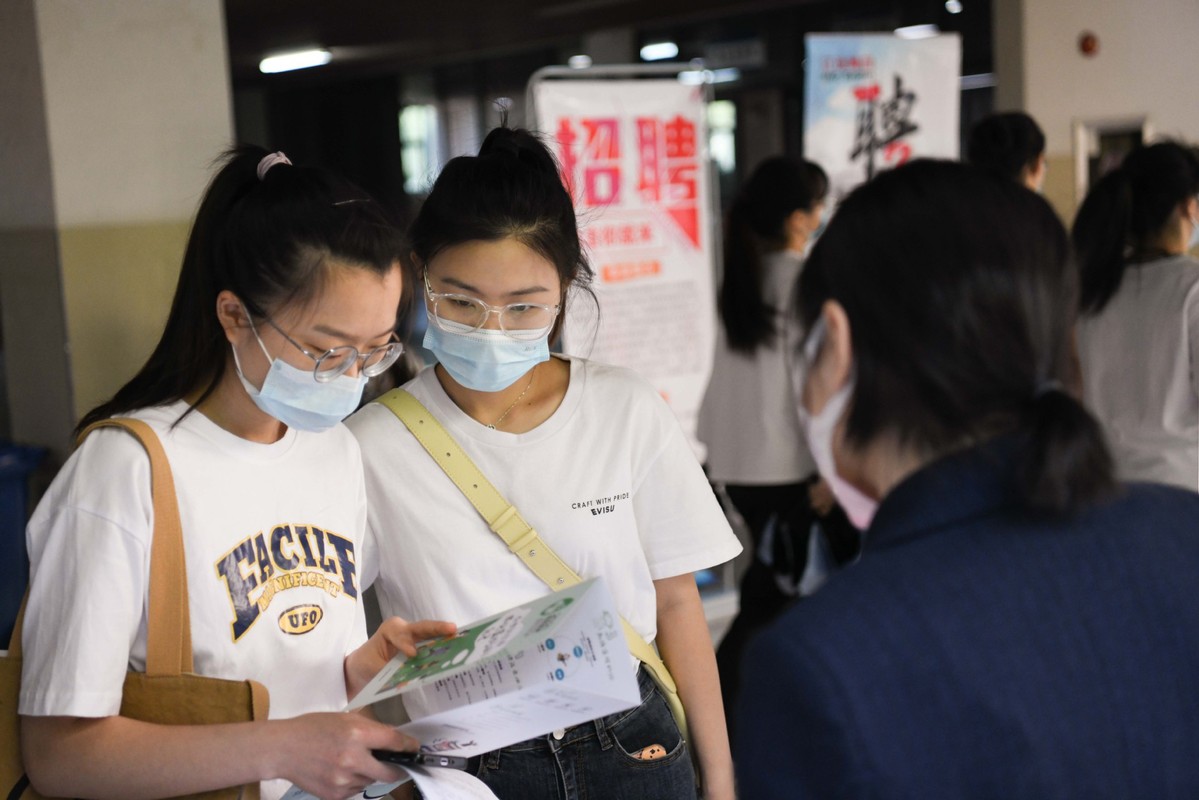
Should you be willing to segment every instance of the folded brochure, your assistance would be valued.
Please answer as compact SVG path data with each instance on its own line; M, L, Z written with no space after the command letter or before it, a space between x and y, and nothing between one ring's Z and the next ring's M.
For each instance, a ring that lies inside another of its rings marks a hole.
M400 694L412 721L397 727L422 742L421 752L470 757L637 706L640 699L633 663L612 597L601 578L595 578L464 626L453 636L421 643L412 658L397 654L346 707L351 711ZM427 800L490 797L490 792L478 781L460 772L433 768L411 771ZM372 787L360 797L382 797L394 785ZM298 800L307 796L299 791L285 795L285 800ZM463 778L479 787L469 790Z

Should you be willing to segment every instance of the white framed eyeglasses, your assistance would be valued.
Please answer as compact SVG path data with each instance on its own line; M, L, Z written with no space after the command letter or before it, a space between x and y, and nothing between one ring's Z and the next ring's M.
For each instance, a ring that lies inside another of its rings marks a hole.
M363 353L349 345L338 346L327 350L322 354L314 354L297 342L268 317L261 317L297 349L305 355L314 360L313 375L316 381L323 383L331 382L347 372L355 362L360 362L359 371L367 377L374 377L384 372L397 361L404 351L404 346L393 331L392 341Z
M509 338L520 341L529 341L541 338L550 331L560 311L561 306L535 303L512 303L502 306L492 306L475 297L457 293L439 293L432 289L426 268L423 274L426 291L431 305L430 318L439 328L450 332L461 333L464 326L471 331L482 329L492 314L497 315L500 328Z

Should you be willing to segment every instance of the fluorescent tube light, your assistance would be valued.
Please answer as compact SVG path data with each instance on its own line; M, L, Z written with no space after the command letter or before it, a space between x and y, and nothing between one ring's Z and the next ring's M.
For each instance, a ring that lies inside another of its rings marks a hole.
M674 58L679 54L679 49L676 43L668 41L645 44L640 50L640 57L646 61L654 61Z
M290 52L264 58L260 63L259 67L261 72L270 74L325 65L331 61L332 55L328 50L320 49L309 49L309 50Z

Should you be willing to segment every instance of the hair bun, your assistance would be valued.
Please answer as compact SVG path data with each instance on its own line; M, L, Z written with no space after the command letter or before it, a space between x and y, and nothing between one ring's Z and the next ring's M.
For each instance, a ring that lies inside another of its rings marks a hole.
M558 168L553 156L547 146L539 137L527 130L499 127L492 130L485 139L479 150L479 157L483 158L487 157L514 158L522 164L532 168L545 175L558 179Z
M485 140L480 149L479 156L502 154L520 158L521 148L516 138L514 130L506 128L496 128Z

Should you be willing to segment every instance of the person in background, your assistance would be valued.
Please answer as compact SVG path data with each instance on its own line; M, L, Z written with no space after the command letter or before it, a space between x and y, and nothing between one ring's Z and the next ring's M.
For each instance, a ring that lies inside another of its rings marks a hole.
M971 128L967 145L967 162L994 175L1020 183L1034 191L1041 192L1046 172L1045 135L1033 118L1022 112L1005 112L991 115L982 119Z
M176 294L161 339L146 364L113 398L84 415L78 431L99 420L123 415L147 422L160 439L175 481L184 544L195 672L204 676L262 682L270 693L270 720L220 725L158 725L118 716L126 670L145 670L149 555L153 532L149 457L128 432L106 427L91 434L67 461L27 526L32 580L23 630L24 659L20 701L22 751L32 785L46 796L88 798L164 798L259 782L264 800L280 797L292 783L325 800L341 800L373 782L399 780L399 772L374 758L370 749L415 750L420 743L383 723L341 709L398 650L414 655L414 641L454 632L453 624L388 619L368 641L359 596L366 509L360 451L341 419L354 410L368 378L388 368L403 352L393 334L402 290L400 233L362 191L316 168L295 166L284 156L247 145L228 152L205 194L187 244ZM283 617L301 603L320 610L319 624L299 636L284 629ZM316 561L288 554L326 553Z
M710 481L722 488L750 531L753 558L740 583L739 611L720 643L717 655L727 719L732 722L743 650L750 636L796 599L807 562L810 533L815 525L842 562L857 554L858 538L817 473L799 424L791 353L800 334L789 310L805 254L823 226L829 182L818 164L778 155L759 164L735 199L728 217L718 306L720 322L712 375L699 412L697 436L707 447L706 470Z
M871 517L859 563L835 574L821 590L788 610L749 647L742 690L736 754L739 791L756 800L808 798L1181 798L1199 796L1199 681L1199 596L1193 587L1199 564L1199 495L1164 485L1118 484L1099 423L1061 383L1068 372L1078 284L1066 233L1051 207L1038 195L959 163L919 160L882 174L849 195L815 247L801 276L799 320L808 332L802 356L807 363L801 401L808 441L818 467L848 511Z
M1104 425L1122 479L1156 481L1199 491L1199 263L1186 252L1199 242L1199 159L1194 149L1175 142L1164 142L1133 150L1117 168L1099 180L1086 197L1075 218L1072 237L1081 275L1081 313L1079 345L1085 399Z
M471 768L501 800L576 800L587 797L670 800L697 797L691 752L699 765L705 798L733 798L732 766L712 645L693 572L727 561L741 550L672 412L653 387L628 370L550 353L568 298L585 291L592 274L579 242L574 207L550 151L530 132L499 127L488 134L477 155L452 159L438 177L410 230L414 260L430 317L424 344L438 360L404 387L429 411L552 550L584 578L603 576L623 617L660 651L678 686L692 738L684 740L657 686L643 668L639 674L642 701L638 708L484 754ZM363 449L369 505L368 530L378 569L377 592L383 613L423 615L426 610L463 624L545 595L549 588L506 546L391 409L372 403L348 420ZM425 708L408 707L412 718L424 716Z

